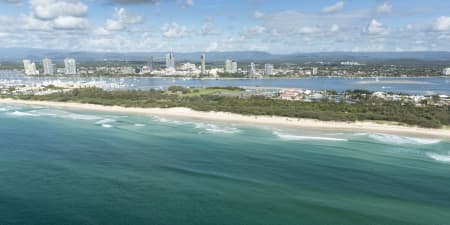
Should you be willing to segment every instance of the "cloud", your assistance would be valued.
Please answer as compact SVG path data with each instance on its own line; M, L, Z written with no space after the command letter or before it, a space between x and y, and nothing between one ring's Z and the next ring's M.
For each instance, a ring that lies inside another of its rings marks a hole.
M259 19L263 18L265 14L264 13L257 10L257 11L254 12L254 18Z
M266 28L262 26L256 25L256 26L248 28L244 28L241 34L245 37L248 38L254 37L263 33L266 31Z
M79 1L43 0L30 0L30 7L35 17L42 20L51 20L61 16L81 17L85 17L87 14L88 6Z
M186 5L189 6L194 6L195 2L194 4L194 0L186 0Z
M324 7L322 10L323 13L332 13L340 11L343 9L345 3L343 2L345 1L340 1L335 4L330 6Z
M450 17L445 16L441 16L435 21L432 27L432 30L440 32L447 31L449 31L450 29Z
M331 32L338 32L340 28L339 25L335 24L333 24L330 29Z
M87 20L84 18L75 17L71 16L58 16L53 22L53 28L60 29L82 29L86 27L87 25Z
M161 3L161 0L105 0L106 3L115 4L144 4L157 5Z
M16 5L21 5L23 4L23 0L1 0L0 2L3 2Z
M389 33L389 29L383 25L383 24L378 21L374 19L372 19L368 26L367 26L365 30L367 34L374 35L385 35Z
M126 29L128 25L137 24L142 22L143 21L143 17L138 15L133 15L129 14L127 10L123 8L115 8L114 11L113 15L113 19L107 19L106 24L106 30L117 31Z
M377 7L376 12L379 14L387 14L392 12L392 4L391 4L388 2L384 2L383 4Z
M189 32L189 29L185 26L180 25L174 22L172 23L167 23L162 26L161 29L163 36L167 38L181 38L187 36Z

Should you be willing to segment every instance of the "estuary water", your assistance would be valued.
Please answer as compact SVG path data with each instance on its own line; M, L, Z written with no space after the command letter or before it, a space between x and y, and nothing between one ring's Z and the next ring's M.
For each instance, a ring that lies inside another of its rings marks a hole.
M326 89L339 91L343 91L351 89L363 89L375 91L402 93L407 93L413 95L428 95L439 94L450 95L450 77L427 77L401 78L397 77L389 78L353 78L331 77L313 77L293 79L282 78L276 79L208 79L162 78L140 77L110 78L94 78L72 77L41 77L25 76L21 73L14 71L0 71L0 84L10 83L13 84L25 84L32 85L53 82L58 80L62 81L83 82L94 84L106 89L129 89L144 90L165 88L169 86L178 85L189 87L203 87L224 86L247 87L291 88L299 88L317 90L324 90Z
M292 225L305 224L396 224L450 224L450 144L449 140L415 138L373 133L320 132L269 127L252 127L233 124L178 120L167 118L12 105L0 105L0 224L23 225L146 224L172 225L177 224L226 224L233 225L272 224Z

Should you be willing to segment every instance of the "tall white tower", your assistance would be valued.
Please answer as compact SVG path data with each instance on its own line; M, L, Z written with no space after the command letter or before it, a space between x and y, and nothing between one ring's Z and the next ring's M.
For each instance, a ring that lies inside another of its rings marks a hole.
M34 61L32 64L30 60L24 59L26 60L23 60L24 67L24 71L26 75L39 75L39 71L37 70Z
M175 70L175 58L172 51L166 55L166 69L173 70Z
M68 75L72 75L77 74L76 66L76 62L75 59L71 58L67 58L64 60L65 68L65 74Z
M43 62L44 75L54 75L54 67L52 63L52 60L46 57L47 58L44 58L42 62Z

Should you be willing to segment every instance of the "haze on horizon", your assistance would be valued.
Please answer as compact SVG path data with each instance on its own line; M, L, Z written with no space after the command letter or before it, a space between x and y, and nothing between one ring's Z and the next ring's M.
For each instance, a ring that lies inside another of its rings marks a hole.
M450 2L436 0L422 1L417 0L409 1L393 0L389 1L369 0L364 1L338 0L303 1L289 0L284 1L266 0L221 1L216 0L34 0L0 0L0 43L1 47L61 49L81 51L100 51L123 52L142 51L155 52L173 50L177 52L220 51L264 51L274 53L347 51L362 52L398 51L450 51Z

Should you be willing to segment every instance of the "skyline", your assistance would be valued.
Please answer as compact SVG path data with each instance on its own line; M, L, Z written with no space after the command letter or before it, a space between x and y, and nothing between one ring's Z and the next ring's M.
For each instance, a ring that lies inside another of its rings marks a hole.
M75 0L2 0L0 4L0 43L3 47L20 48L29 47L51 49L62 49L74 51L140 52L145 51L152 52L165 51L172 48L175 52L246 51L264 51L278 54L340 51L351 52L374 52L387 51L391 52L414 51L450 51L450 14L444 10L450 7L450 2L425 1L330 1L326 0L313 2L285 1L281 4L268 0L226 1L184 0L135 0L131 1L115 0L89 1Z

